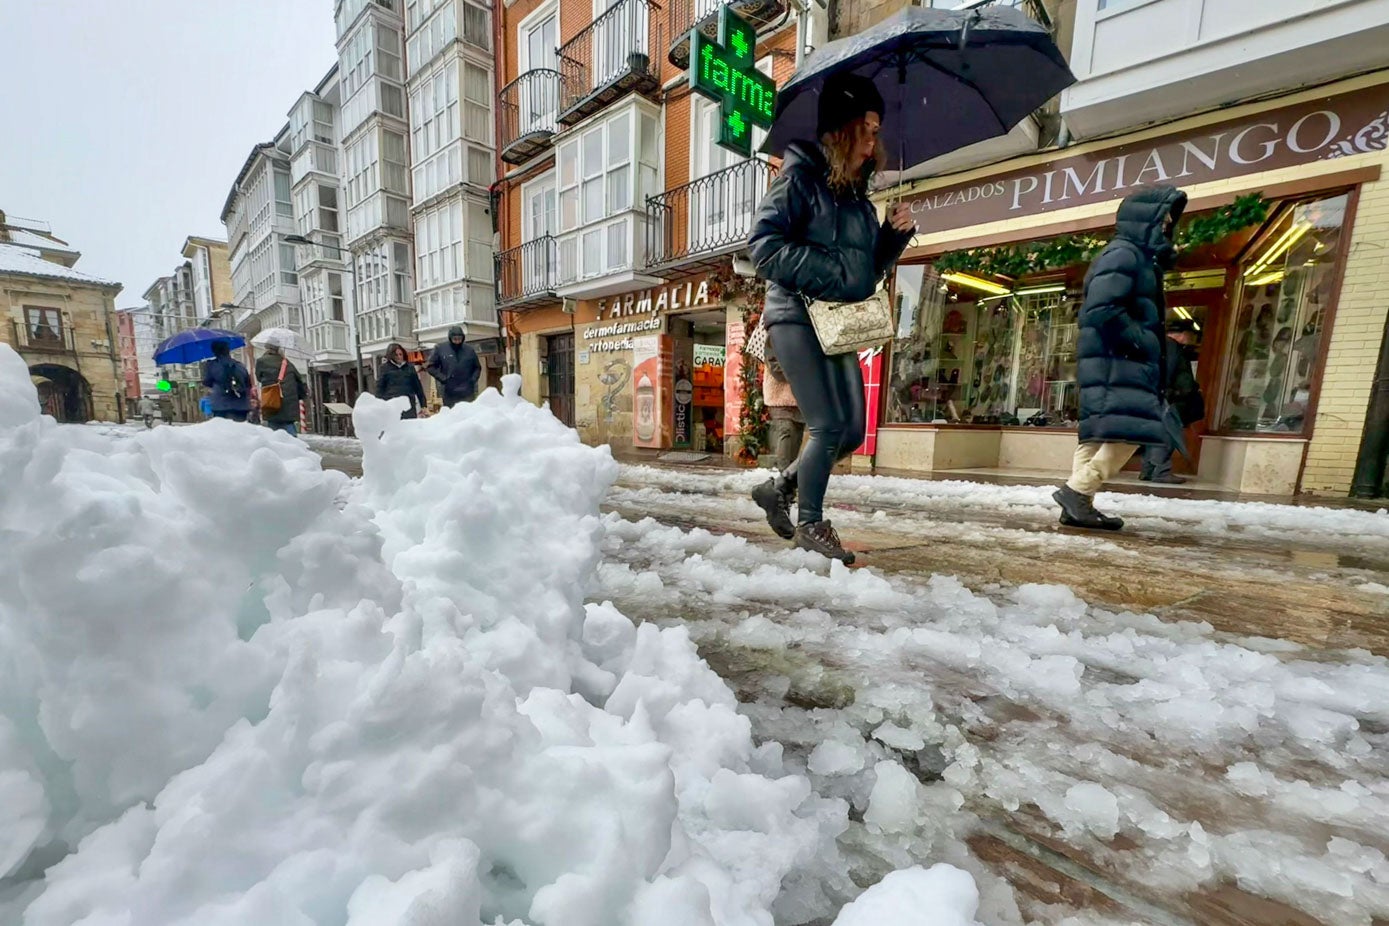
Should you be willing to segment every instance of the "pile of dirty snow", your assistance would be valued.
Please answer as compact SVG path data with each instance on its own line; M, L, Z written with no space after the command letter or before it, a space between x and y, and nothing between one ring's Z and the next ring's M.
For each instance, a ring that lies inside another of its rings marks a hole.
M800 923L833 915L831 896L851 893L834 840L847 824L846 804L814 795L806 778L786 772L777 745L756 746L727 686L700 660L684 631L635 625L611 606L583 606L601 554L598 503L618 472L607 452L585 447L546 411L494 391L427 421L398 421L395 408L364 396L354 417L364 441L365 475L359 484L321 468L317 456L287 435L221 421L118 436L43 418L24 362L0 344L0 681L0 922L27 926L221 924L483 924L741 926ZM942 923L971 916L971 892L952 880L937 896L916 878L912 901L939 905Z

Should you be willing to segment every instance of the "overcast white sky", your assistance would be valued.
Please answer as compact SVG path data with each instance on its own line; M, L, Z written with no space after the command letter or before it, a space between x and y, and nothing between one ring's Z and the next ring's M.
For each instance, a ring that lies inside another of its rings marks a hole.
M72 243L84 255L76 268L124 284L117 307L138 305L147 286L181 262L180 247L190 233L225 238L219 215L226 196L253 144L273 138L300 93L313 87L336 60L331 0L0 0L0 209L12 216L49 221L55 235Z

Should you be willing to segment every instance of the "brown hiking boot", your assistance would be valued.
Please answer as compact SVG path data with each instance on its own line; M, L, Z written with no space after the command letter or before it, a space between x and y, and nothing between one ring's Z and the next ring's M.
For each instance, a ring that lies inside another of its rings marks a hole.
M812 523L799 525L795 530L795 542L800 549L816 552L828 558L837 559L851 566L856 560L855 554L844 549L837 534L829 520Z

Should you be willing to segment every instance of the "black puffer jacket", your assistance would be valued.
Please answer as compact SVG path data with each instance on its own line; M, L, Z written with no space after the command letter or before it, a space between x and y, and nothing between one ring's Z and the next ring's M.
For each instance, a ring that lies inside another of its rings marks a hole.
M781 172L760 204L748 244L758 275L769 283L763 317L768 327L779 324L810 324L804 300L856 301L868 298L912 237L880 224L875 206L861 193L836 197L827 185L828 164L819 144L797 142L789 144Z
M1148 187L1126 198L1117 209L1116 236L1104 249L1088 270L1079 324L1077 376L1080 388L1080 442L1116 442L1158 446L1168 442L1163 422L1165 315L1162 274L1175 258L1175 248L1163 228L1168 215L1178 220L1186 205L1187 195L1171 186Z

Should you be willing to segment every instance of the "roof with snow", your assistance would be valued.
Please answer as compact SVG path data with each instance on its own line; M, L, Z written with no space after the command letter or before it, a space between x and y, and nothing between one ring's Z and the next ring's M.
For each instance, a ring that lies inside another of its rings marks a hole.
M7 231L9 239L9 244L71 254L78 254L75 248L65 242L21 228L9 227Z
M122 288L121 284L99 278L43 259L32 248L10 244L0 244L0 276L15 275L35 277L96 286Z

